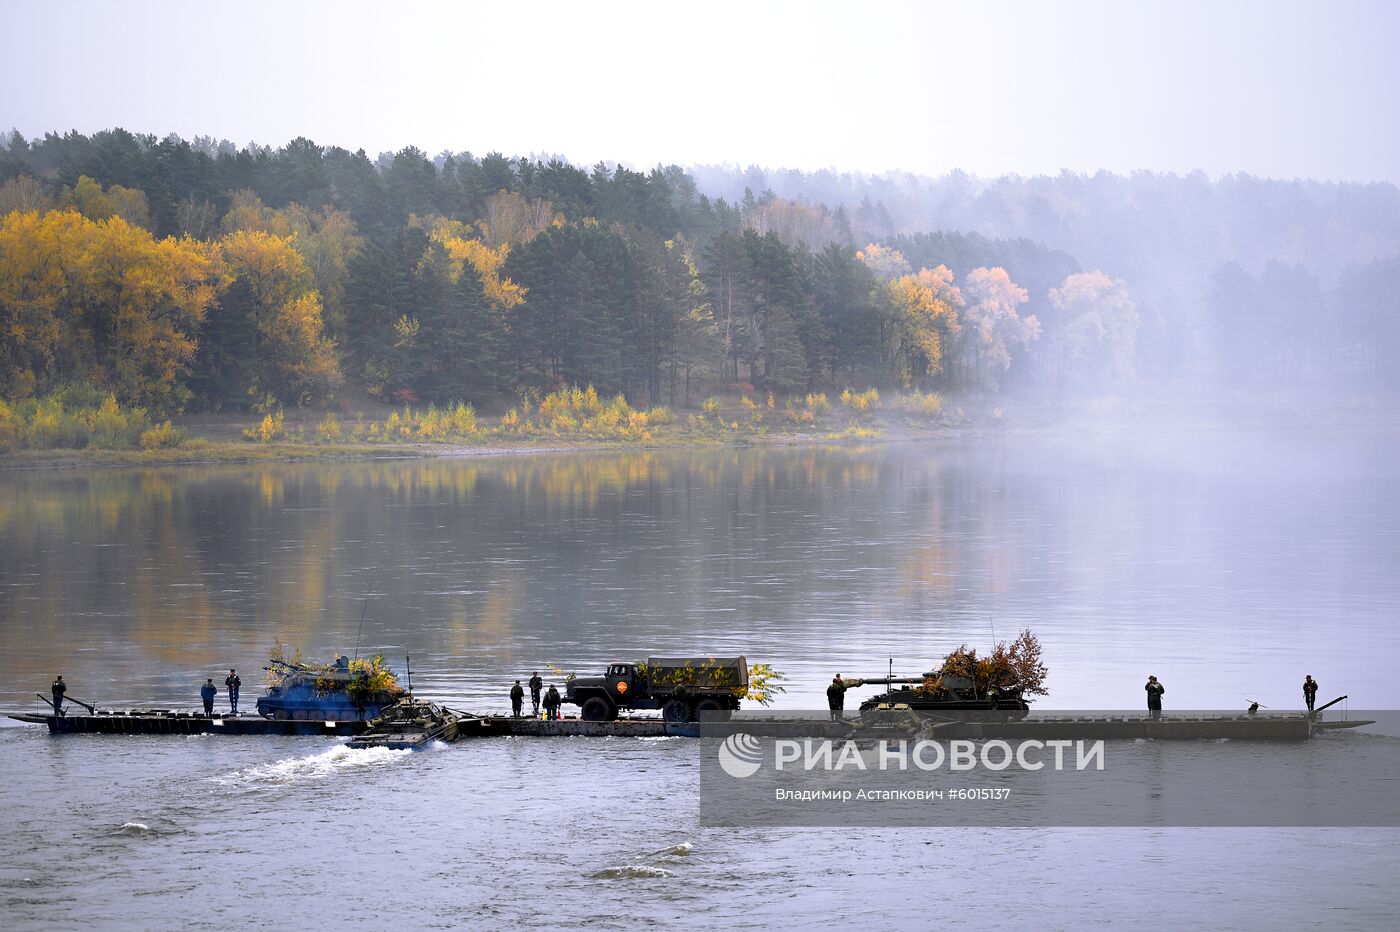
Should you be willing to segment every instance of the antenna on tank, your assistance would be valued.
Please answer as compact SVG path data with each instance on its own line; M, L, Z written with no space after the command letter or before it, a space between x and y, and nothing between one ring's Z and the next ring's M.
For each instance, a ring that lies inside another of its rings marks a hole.
M406 670L408 691L408 695L411 700L412 696L411 669L411 659L407 654L405 658L406 664Z
M367 596L363 600L361 617L359 623L359 627L357 631L357 637L354 655L354 659L358 660L358 649L360 645L362 630L369 597Z

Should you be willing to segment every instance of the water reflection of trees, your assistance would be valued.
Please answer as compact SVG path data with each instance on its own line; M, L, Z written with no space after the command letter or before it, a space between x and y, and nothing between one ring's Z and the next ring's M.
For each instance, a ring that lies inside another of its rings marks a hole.
M676 450L483 458L17 473L4 477L0 498L0 595L7 641L24 640L28 662L55 669L81 647L139 643L143 661L194 668L226 656L260 657L273 635L311 650L343 649L353 639L361 594L376 593L377 625L392 639L450 658L485 658L508 665L535 661L540 647L521 645L522 633L558 642L589 638L640 641L651 623L711 638L745 625L766 632L757 641L802 628L811 613L885 625L908 624L907 614L953 610L970 588L1012 586L1016 556L1011 548L982 548L975 541L1006 536L1006 502L979 466L923 448L680 449Z

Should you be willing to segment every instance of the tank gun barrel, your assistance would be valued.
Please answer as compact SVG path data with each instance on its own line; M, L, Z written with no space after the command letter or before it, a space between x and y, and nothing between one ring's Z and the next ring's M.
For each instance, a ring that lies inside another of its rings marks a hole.
M890 684L923 684L930 676L902 677L892 677L885 675L879 676L850 678L846 680L848 686L868 686Z

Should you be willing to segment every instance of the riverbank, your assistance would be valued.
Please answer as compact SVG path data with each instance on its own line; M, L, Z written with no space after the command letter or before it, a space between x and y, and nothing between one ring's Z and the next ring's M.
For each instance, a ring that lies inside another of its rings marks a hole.
M390 408L339 414L301 410L269 416L203 414L174 419L175 443L165 447L61 446L0 450L0 469L228 464L454 457L491 457L591 451L654 450L685 448L838 445L1057 433L1100 435L1149 431L1155 434L1229 430L1398 430L1400 421L1392 398L1321 398L1304 392L1264 397L1247 392L1199 393L1189 397L1168 386L1155 386L1155 391L1064 400L976 396L892 395L883 400L872 392L829 399L824 394L766 403L745 397L712 398L699 408L671 412L664 408L637 410L584 393L562 392L533 407L479 419L471 408Z
M839 432L785 433L748 436L714 437L685 432L633 441L628 440L492 437L474 443L448 442L361 443L276 441L268 443L192 438L179 447L148 450L61 449L16 451L0 456L0 470L15 469L224 464L455 457L499 457L590 451L647 450L733 446L786 446L861 443L908 440L975 433L967 428L892 432L873 428L854 433Z

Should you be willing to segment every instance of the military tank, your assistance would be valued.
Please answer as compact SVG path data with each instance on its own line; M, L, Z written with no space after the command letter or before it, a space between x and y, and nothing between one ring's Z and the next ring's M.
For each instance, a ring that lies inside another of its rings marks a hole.
M319 665L273 659L267 668L269 689L256 703L258 715L275 720L332 721L366 721L379 715L384 708L398 701L405 693L379 657L353 662L340 655L331 664Z
M1031 706L1019 686L1010 680L978 684L968 677L940 671L929 671L920 677L876 677L850 681L854 685L884 685L886 691L862 702L860 711L903 705L915 711L970 711L1027 712Z
M1048 672L1041 660L1041 647L1037 637L1028 628L1009 644L999 641L988 655L979 657L976 650L964 644L946 655L937 668L916 677L877 676L848 681L851 685L884 685L885 692L861 702L861 712L882 708L905 707L916 712L992 712L1023 716L1031 708L1027 696L1048 693L1044 686Z

